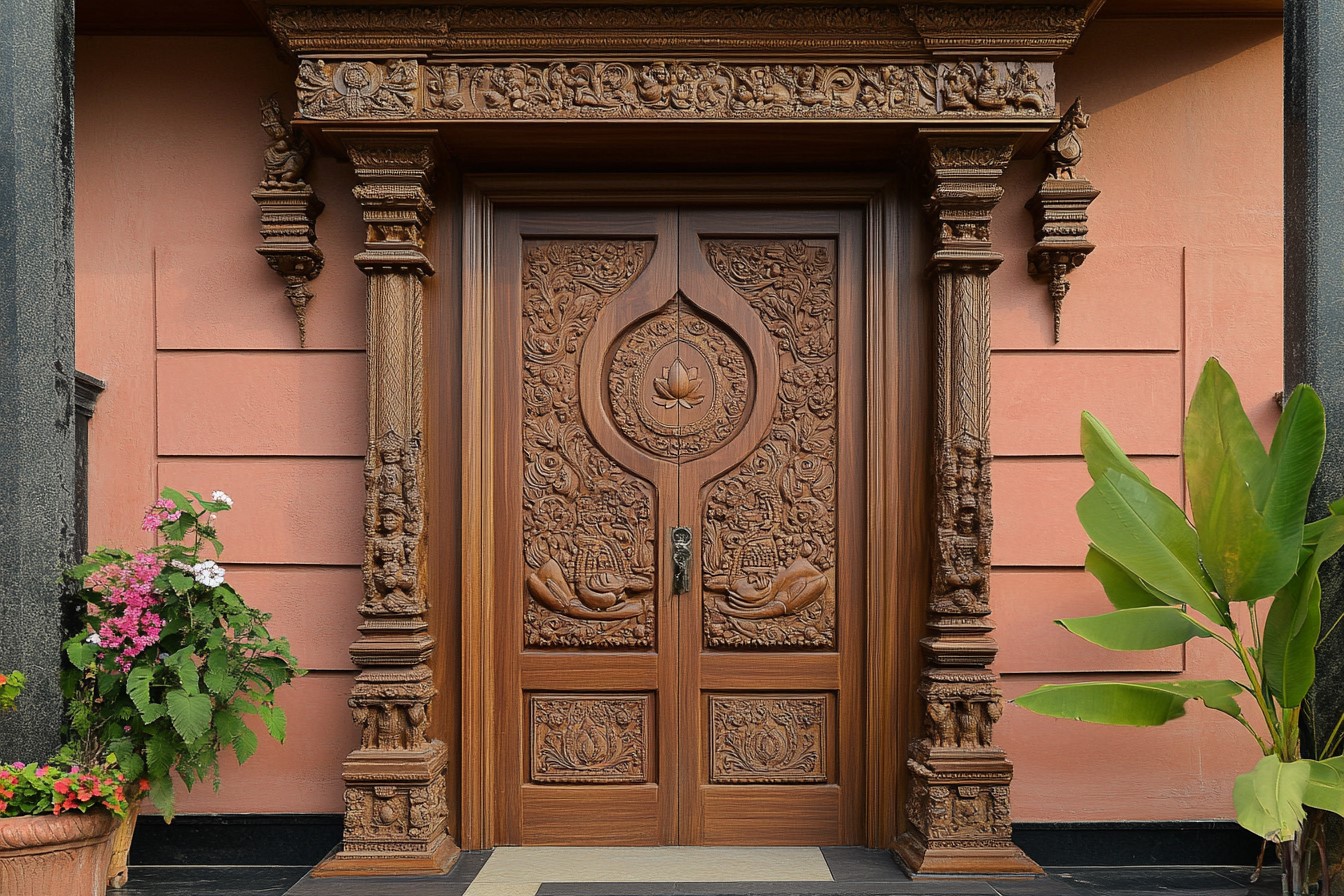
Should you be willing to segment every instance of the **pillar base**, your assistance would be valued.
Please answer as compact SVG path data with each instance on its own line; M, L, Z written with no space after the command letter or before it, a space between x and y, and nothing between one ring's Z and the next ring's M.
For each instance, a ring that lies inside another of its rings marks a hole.
M1042 868L1013 844L989 843L982 845L959 844L955 846L926 843L916 832L905 832L893 842L889 850L913 880L940 877L1041 877L1045 874Z
M447 827L447 748L441 741L430 741L419 750L362 748L348 755L342 772L346 784L343 847L312 870L313 877L362 876L422 876L444 874L453 866L461 852Z
M399 876L427 876L445 874L454 866L460 855L461 851L457 844L445 834L431 851L415 855L392 855L376 852L343 849L324 860L310 872L313 878Z

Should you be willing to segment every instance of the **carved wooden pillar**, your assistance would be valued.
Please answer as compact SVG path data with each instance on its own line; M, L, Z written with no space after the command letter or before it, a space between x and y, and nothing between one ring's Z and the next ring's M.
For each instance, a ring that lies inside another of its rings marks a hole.
M925 736L910 744L907 762L911 775L906 828L892 848L912 873L1037 874L1042 870L1012 843L1009 792L1012 768L1003 751L993 745L992 730L1002 711L996 673L988 669L998 650L988 618L991 528L989 422L989 276L1003 259L990 246L990 216L1003 191L998 182L1013 154L1012 142L988 137L960 138L933 136L927 143L934 190L927 206L936 230L930 272L935 281L937 308L935 551L927 636L921 642L925 658L919 692L925 707Z
M422 435L424 430L422 317L423 279L434 272L424 252L424 234L434 209L427 192L435 160L433 145L425 135L340 134L359 180L354 192L362 206L366 230L365 250L354 259L368 277L369 440L367 444L363 623L360 638L351 648L352 661L360 668L349 702L361 730L361 745L344 761L345 811L343 849L316 870L318 876L435 873L448 869L460 851L447 828L447 746L427 737L429 705L435 694L428 662L435 643L426 625L427 595L424 530Z

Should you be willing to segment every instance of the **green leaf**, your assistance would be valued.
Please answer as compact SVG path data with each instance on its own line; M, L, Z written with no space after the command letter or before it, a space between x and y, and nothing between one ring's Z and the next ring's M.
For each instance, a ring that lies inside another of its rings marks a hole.
M1095 482L1104 476L1107 471L1114 470L1125 474L1145 484L1151 484L1146 474L1133 464L1120 448L1109 430L1096 418L1085 410L1082 414L1081 437L1081 448L1087 463L1089 473Z
M1210 594L1212 586L1199 563L1196 533L1181 510L1170 497L1154 487L1109 469L1079 500L1077 510L1080 521L1098 549L1154 589L1220 623L1227 620L1226 607Z
M1279 501L1273 523L1263 513L1267 496L1277 488L1273 481L1276 470L1245 413L1233 382L1215 359L1209 359L1195 391L1186 420L1184 439L1185 470L1202 563L1219 594L1229 601L1254 601L1268 596L1282 588L1296 571L1302 535L1302 514L1285 521L1283 501ZM1280 453L1297 458L1297 445L1306 435L1305 427L1297 427L1298 438L1284 438ZM1287 467L1296 474L1295 462Z
M145 751L147 768L151 779L167 777L177 757L176 749L170 734L162 731L157 733L147 742Z
M1235 697L1245 689L1232 680L1193 680L1167 683L1099 682L1041 686L1011 702L1042 715L1105 724L1141 727L1160 725L1185 714L1185 704L1191 699L1198 699L1213 709L1240 719L1241 711Z
M1326 435L1325 413L1320 398L1309 386L1299 385L1292 393L1279 420L1270 448L1268 468L1263 475L1263 481L1257 484L1257 492L1265 494L1260 505L1271 528L1288 535L1302 527L1312 486L1316 479L1323 453Z
M1058 624L1074 634L1107 649L1123 651L1151 650L1182 644L1195 637L1211 638L1214 634L1175 605L1124 609L1096 616L1057 620Z
M1240 825L1263 839L1278 842L1290 840L1300 828L1305 816L1304 802L1311 773L1311 766L1305 761L1282 762L1276 754L1262 757L1252 771L1238 776L1234 782L1233 797L1237 820Z
M1301 705L1315 678L1316 667L1315 652L1321 628L1321 588L1319 578L1319 567L1344 546L1344 517L1331 516L1320 522L1326 523L1306 559L1293 578L1277 595L1266 619L1263 637L1263 651L1266 683L1271 693L1288 709Z
M180 492L166 486L161 492L161 496L173 502L179 510L190 513L193 508L190 500Z
M78 669L86 669L94 659L96 651L95 647L80 637L69 639L66 645L66 654L73 666Z
M1344 816L1344 755L1325 760L1302 760L1309 765L1310 774L1303 801L1306 805Z
M192 742L200 738L209 730L212 712L211 699L205 694L191 694L181 690L171 690L167 696L168 712L173 726L186 742Z
M262 704L259 708L260 715L271 737L277 741L283 743L285 737L287 720L284 710L277 706Z
M135 706L141 713L145 712L151 702L150 691L150 686L153 676L153 669L141 666L135 666L127 676L127 692Z
M231 742L239 764L245 763L255 752L258 746L258 736L249 728L244 726Z
M196 584L194 578L179 571L168 574L168 582L171 588L178 594L184 594L190 591Z
M165 775L161 778L150 777L151 787L149 795L155 805L160 811L166 823L171 823L175 815L174 800L174 788L171 778Z
M1167 606L1173 603L1161 595L1149 589L1142 581L1130 574L1128 570L1097 549L1095 545L1090 545L1084 566L1102 586L1110 603L1118 610L1145 607Z
M1185 450L1187 466L1203 467L1206 460L1216 469L1222 455L1230 456L1236 466L1247 474L1248 482L1264 482L1270 466L1268 453L1245 413L1235 384L1216 358L1208 358L1191 400L1185 426ZM1214 481L1213 475L1204 475L1199 478L1206 487ZM1263 494L1255 503L1258 509L1263 506ZM1196 449L1196 459L1191 457L1191 447Z

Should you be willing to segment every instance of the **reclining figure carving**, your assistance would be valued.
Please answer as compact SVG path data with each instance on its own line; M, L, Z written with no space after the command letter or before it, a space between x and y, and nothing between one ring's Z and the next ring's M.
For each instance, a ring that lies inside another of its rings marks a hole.
M811 563L801 557L795 559L788 567L758 585L763 576L744 575L732 579L727 575L710 576L705 583L707 590L719 592L722 596L715 599L715 605L724 615L742 619L763 619L795 614L813 603L825 594L828 583L826 576Z

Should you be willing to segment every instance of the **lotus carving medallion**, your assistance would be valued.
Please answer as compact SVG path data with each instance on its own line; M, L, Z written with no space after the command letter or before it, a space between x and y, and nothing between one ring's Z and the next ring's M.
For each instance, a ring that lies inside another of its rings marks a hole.
M649 781L647 729L650 697L644 696L622 699L594 696L534 696L531 701L532 731L531 780L537 783L564 784L610 784L643 783Z
M824 783L827 779L825 756L827 717L825 697L744 697L711 696L710 738L713 751L710 781L721 784L797 784Z
M752 382L750 364L741 346L714 322L700 315L691 303L678 300L635 326L617 342L607 377L612 416L618 430L635 445L658 457L684 460L707 454L727 442L740 428L751 398Z

